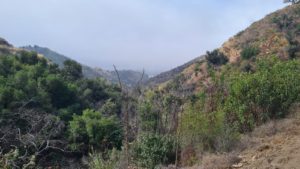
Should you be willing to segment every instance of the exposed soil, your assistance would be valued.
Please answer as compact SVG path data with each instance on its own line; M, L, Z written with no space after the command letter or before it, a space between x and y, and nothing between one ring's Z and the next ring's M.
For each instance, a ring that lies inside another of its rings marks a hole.
M273 121L256 128L253 132L246 135L242 136L241 141L241 145L237 146L235 151L227 154L222 154L218 155L212 154L204 155L201 162L201 165L199 165L184 169L300 169L300 109L298 108L293 110L294 114L287 118L281 120Z
M266 130L272 134L270 134L263 132L259 133L259 130L263 130L264 126L253 132L253 135L251 139L255 142L253 147L249 147L240 153L241 162L235 165L233 165L237 168L254 169L300 169L300 121L299 117L292 118L270 123Z

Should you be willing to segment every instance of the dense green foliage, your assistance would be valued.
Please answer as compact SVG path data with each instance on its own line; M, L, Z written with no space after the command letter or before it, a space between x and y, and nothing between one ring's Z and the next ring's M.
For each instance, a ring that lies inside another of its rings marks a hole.
M287 61L281 61L274 57L271 58L260 60L257 65L257 69L255 73L235 73L230 79L229 93L230 93L225 105L225 109L232 120L237 120L239 123L240 129L244 130L251 129L254 125L259 124L269 119L281 117L284 117L288 111L289 107L298 100L300 89L300 62L295 60Z
M102 79L84 79L82 75L82 69L80 65L74 61L67 60L64 64L64 68L60 70L57 65L50 63L43 57L39 57L36 53L23 51L15 55L0 55L0 136L4 140L0 140L1 152L8 155L14 152L19 152L15 158L9 158L5 159L8 167L16 165L22 167L29 165L35 166L42 157L53 159L49 157L44 153L51 153L55 148L59 150L58 154L63 154L68 151L74 156L78 156L87 152L91 146L100 151L114 148L121 148L122 142L122 129L119 116L121 111L120 96L120 91L118 87L109 84ZM56 145L54 140L60 140L62 144ZM53 144L51 148L46 141Z
M106 117L100 112L95 111L91 110L85 110L81 116L75 115L74 116L72 121L70 121L70 131L69 129L71 140L76 143L85 143L101 149L102 150L115 147L120 149L122 144L122 130L121 126L116 118L112 116L110 117Z

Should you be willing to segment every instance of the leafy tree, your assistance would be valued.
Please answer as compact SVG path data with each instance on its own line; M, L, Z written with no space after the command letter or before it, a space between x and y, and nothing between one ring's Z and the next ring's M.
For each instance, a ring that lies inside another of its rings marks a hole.
M32 52L22 51L20 55L20 59L21 63L25 64L34 65L38 63L39 61L38 57L36 52Z
M51 75L52 76L48 76L46 80L46 90L49 94L51 99L52 105L57 108L61 108L66 107L70 105L74 102L76 101L76 88L74 85L66 83L63 79L57 76Z
M83 77L82 68L82 66L78 63L76 61L70 60L66 60L64 63L64 67L62 71L65 78L71 80L71 81L78 80Z

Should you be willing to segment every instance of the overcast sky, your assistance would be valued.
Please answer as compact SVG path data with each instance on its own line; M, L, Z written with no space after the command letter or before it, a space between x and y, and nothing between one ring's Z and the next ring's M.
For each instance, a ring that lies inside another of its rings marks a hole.
M36 45L47 47L90 66L112 69L113 63L122 69L130 69L139 70L145 68L149 73L164 71L182 64L219 46L227 39L248 26L253 22L262 18L267 14L283 7L282 0L158 0L0 0L0 18L1 22L0 31L0 36L6 39L15 46Z

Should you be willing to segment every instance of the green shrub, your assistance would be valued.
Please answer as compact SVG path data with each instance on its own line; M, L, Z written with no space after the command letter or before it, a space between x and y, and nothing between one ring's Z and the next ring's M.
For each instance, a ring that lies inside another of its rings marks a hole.
M168 136L163 136L155 134L145 134L141 136L140 136L137 141L134 145L134 158L136 161L138 166L147 168L152 169L154 169L156 165L163 164L169 164L175 161L175 143L172 137Z
M206 58L209 63L214 65L219 66L227 63L228 62L228 58L221 52L219 50L215 50L211 52L207 51L207 53Z
M181 119L180 131L181 135L181 143L183 147L195 146L201 151L215 151L219 152L228 151L232 148L232 146L238 139L239 134L238 134L233 126L226 124L224 112L220 111L206 113L201 111L202 109L197 108L196 104L200 104L198 102L193 105L188 105L190 106L183 115Z
M87 109L83 113L81 116L75 115L74 116L72 121L70 121L69 128L70 138L73 142L78 143L85 143L94 146L103 150L109 149L116 148L120 149L122 144L122 129L119 121L114 117L105 117L99 112Z
M257 65L257 69L255 73L237 73L232 76L229 89L229 96L224 106L228 114L226 115L232 120L234 116L237 119L232 121L238 122L241 130L246 131L251 130L255 125L260 124L269 119L283 117L287 114L289 107L298 100L300 89L300 62L295 60L287 61L281 61L274 57L260 60Z
M259 49L255 47L251 46L245 48L241 51L241 55L242 59L250 59L257 56L259 53Z

